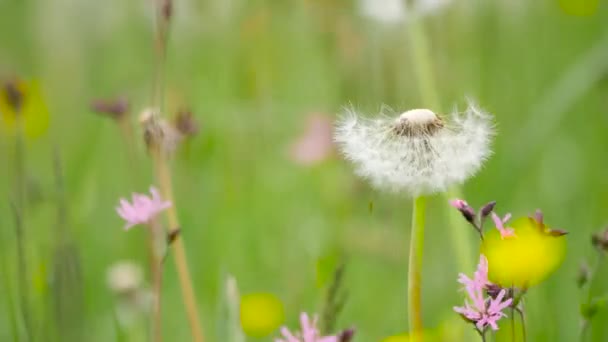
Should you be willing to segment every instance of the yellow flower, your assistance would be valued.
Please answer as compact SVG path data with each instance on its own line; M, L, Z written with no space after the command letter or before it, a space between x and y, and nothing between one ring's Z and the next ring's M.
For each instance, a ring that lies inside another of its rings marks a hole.
M275 331L284 321L284 310L282 302L274 295L269 293L255 293L242 296L240 308L240 318L243 331L248 335L254 337L264 337L269 335Z
M486 256L489 266L489 280L503 287L512 287L527 288L540 282L557 269L563 260L565 254L566 244L564 236L567 232L549 229L542 221L542 216L539 211L535 218L525 217L515 220L508 229L512 229L514 234L510 236L500 235L505 230L493 229L485 235L481 248L481 253Z
M22 130L26 137L31 138L35 138L41 135L47 130L49 123L49 114L40 89L38 82L32 81L14 80L3 85L0 89L0 127L8 134L15 134L17 131L17 118L21 118Z

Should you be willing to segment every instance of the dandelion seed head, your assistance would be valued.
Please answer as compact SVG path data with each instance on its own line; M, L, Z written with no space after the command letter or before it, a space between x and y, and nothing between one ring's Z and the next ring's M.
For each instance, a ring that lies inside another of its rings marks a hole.
M490 116L470 103L467 110L461 113L455 112L446 119L427 109L416 109L407 111L397 116L390 110L384 110L378 117L371 119L363 117L352 108L348 108L337 125L334 138L344 156L353 163L357 174L366 179L379 189L406 193L415 196L443 191L449 186L462 183L478 171L490 154L490 144L493 133L493 124Z

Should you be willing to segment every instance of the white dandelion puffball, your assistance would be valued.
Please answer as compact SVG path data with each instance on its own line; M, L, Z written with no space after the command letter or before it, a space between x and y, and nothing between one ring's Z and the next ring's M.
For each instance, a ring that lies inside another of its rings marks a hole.
M449 186L463 182L477 172L491 153L489 144L494 133L491 116L470 104L465 112L452 114L448 121L427 109L415 109L407 111L396 117L383 114L374 119L367 119L362 117L352 109L347 109L346 114L336 125L335 139L345 157L355 165L356 173L369 181L379 189L405 193L416 196L445 191Z

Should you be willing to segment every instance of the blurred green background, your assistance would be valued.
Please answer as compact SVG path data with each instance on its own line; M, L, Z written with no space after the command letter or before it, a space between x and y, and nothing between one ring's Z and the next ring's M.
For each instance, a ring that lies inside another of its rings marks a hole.
M415 51L408 34L415 17L420 19L429 43L431 64L442 107L431 109L442 114L464 106L467 95L496 116L497 132L493 155L481 172L464 186L467 201L475 206L497 199L499 212L522 216L542 207L549 225L568 230L568 254L562 267L544 283L530 290L526 301L529 341L576 341L580 330L579 304L582 296L574 282L582 259L595 260L589 236L608 221L608 165L608 4L587 2L595 10L578 12L569 1L481 0L431 1L396 17L395 11L383 19L364 12L362 1L318 0L176 0L167 60L166 114L170 116L181 108L191 109L200 124L200 133L180 147L173 161L175 198L208 341L222 341L224 284L227 273L235 276L241 293L272 292L285 303L287 323L294 327L300 311L320 312L325 291L317 285L317 260L339 254L347 262L344 286L349 298L337 326L358 328L356 341L374 341L406 331L406 274L411 200L378 192L354 176L351 167L335 153L319 163L303 165L290 158L290 147L305 131L308 118L317 112L334 119L348 103L373 116L383 103L399 111L424 106L416 74ZM115 210L119 197L146 190L154 181L151 163L139 138L135 160L131 160L117 124L90 111L91 99L124 96L130 100L132 121L150 104L153 78L153 1L0 0L0 77L38 80L50 115L50 127L43 137L27 140L26 164L29 196L24 235L29 277L27 286L18 289L17 245L10 203L14 181L14 146L11 136L2 131L0 157L0 251L2 267L0 290L0 341L13 340L11 316L19 305L19 289L31 299L39 340L67 340L59 329L82 330L82 341L108 341L116 339L114 313L116 301L106 284L107 268L125 258L146 264L145 230L124 231ZM456 275L461 271L450 238L446 196L433 196L429 204L423 287L424 323L431 331L447 325L454 333L470 328L456 318L451 308L463 301ZM166 262L164 285L164 336L173 342L190 339L173 262ZM53 151L58 150L63 166L67 212L65 221L57 217L58 196L53 169ZM595 318L588 340L607 341L606 313ZM72 302L76 313L66 324L60 316ZM475 232L462 225L462 232L477 246ZM600 280L592 288L597 294L608 289ZM23 340L23 323L17 313L17 325ZM470 252L471 264L476 260L476 250Z

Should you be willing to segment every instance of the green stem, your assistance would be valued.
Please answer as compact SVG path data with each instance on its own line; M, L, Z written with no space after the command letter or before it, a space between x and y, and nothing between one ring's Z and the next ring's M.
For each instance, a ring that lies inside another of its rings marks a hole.
M19 342L18 327L17 318L15 312L15 304L13 300L13 295L14 295L12 291L8 269L8 267L5 263L4 255L2 255L2 260L0 260L0 276L4 281L4 294L6 298L6 305L9 318L11 334L14 342Z
M411 340L415 342L422 340L423 323L422 319L421 290L421 277L423 253L426 198L421 196L414 199L413 203L412 222L410 244L408 276L408 315Z
M440 110L441 104L434 77L430 45L421 19L415 19L407 27L407 32L411 46L413 66L423 105L428 107L435 111ZM470 253L473 249L470 240L464 230L465 225L462 223L462 219L457 211L450 210L448 216L452 239L453 244L458 261L459 269L464 270L469 270L473 268ZM458 198L462 198L462 192L461 187L457 186L449 190L447 194L448 199Z
M521 321L522 329L523 342L526 342L527 340L527 335L525 319L524 313L523 309L518 309L517 312L519 313Z

